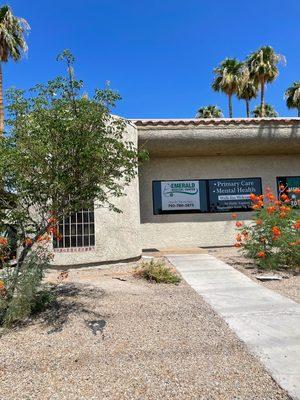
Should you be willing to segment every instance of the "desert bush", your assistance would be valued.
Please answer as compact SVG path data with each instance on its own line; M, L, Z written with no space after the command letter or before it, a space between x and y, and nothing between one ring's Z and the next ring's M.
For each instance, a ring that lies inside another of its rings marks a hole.
M134 271L134 275L152 282L160 283L177 284L181 281L180 277L169 267L161 261L156 261L151 260L150 262L144 262L139 265Z
M291 208L290 201L288 194L283 193L278 200L269 188L264 195L256 196L251 193L251 199L253 204L253 208L256 212L255 217L251 224L246 225L238 220L236 224L238 231L236 238L237 242L235 246L241 249L243 255L254 260L258 267L264 269L275 269L284 268L297 270L300 266L300 227L299 210Z
M45 301L45 292L42 288L42 280L44 276L44 271L49 265L51 255L41 246L33 250L28 256L22 265L22 269L18 271L17 267L13 267L8 264L4 264L3 268L0 273L0 325L9 326L18 321L24 320L41 308Z

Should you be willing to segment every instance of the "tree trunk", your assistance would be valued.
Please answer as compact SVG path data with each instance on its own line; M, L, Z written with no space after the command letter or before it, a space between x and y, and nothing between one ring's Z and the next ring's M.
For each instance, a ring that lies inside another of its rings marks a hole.
M265 85L264 81L261 81L261 115L259 116L264 117L265 117Z
M232 104L232 95L230 95L232 94L228 95L228 99L229 113L229 118L232 118L233 117Z
M247 118L250 118L250 103L248 99L245 99L246 105L246 110Z
M4 128L4 114L3 97L3 86L2 69L2 64L0 61L0 135L3 134Z

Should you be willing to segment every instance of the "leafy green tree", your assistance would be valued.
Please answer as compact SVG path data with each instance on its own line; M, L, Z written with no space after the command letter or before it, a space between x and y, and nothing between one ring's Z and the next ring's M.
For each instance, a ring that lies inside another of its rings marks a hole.
M218 107L214 105L207 105L209 106L202 107L197 111L196 118L222 118L223 116L222 110Z
M225 93L228 97L229 117L231 118L233 117L232 102L232 96L237 93L241 76L241 69L243 64L236 59L226 58L218 67L214 69L215 77L212 84L212 89L216 91Z
M300 81L296 81L286 90L285 94L286 104L289 109L294 108L296 108L298 111L298 117L300 117Z
M243 72L242 77L240 81L237 93L237 97L241 100L245 100L246 106L246 113L248 119L250 116L250 101L255 98L257 97L258 85L250 78L250 74L248 68L246 67L247 68L243 68Z
M272 105L266 104L265 105L265 117L268 118L275 118L279 115L273 107ZM260 118L262 113L261 106L256 106L252 112L253 117L258 118Z
M261 113L260 117L266 117L265 100L265 85L274 81L277 77L279 73L278 67L279 61L285 62L284 56L277 54L271 46L264 46L259 49L248 56L246 62L250 72L250 77L254 82L256 84L260 86L261 98L261 106L260 104Z
M11 9L8 5L5 5L0 8L0 133L2 133L4 128L4 118L3 95L3 90L2 63L7 62L11 59L18 62L21 58L23 53L27 51L27 46L25 41L24 36L30 28L26 20L25 19L14 16Z
M67 77L58 77L45 85L39 84L27 93L22 90L10 90L8 96L8 132L0 138L0 171L8 194L13 194L15 200L12 207L5 197L0 199L6 219L11 225L16 227L18 244L21 249L8 290L9 299L13 299L15 290L32 261L35 249L41 242L50 240L49 233L55 235L56 222L63 218L82 209L89 208L94 201L96 206L107 206L113 211L120 211L113 204L114 198L124 195L124 186L129 184L136 174L140 156L134 143L125 138L127 121L111 115L111 110L121 97L107 86L104 90L97 89L91 98L82 95L83 83L75 79L72 66L74 59L70 52L66 51L59 58L67 61L69 73Z

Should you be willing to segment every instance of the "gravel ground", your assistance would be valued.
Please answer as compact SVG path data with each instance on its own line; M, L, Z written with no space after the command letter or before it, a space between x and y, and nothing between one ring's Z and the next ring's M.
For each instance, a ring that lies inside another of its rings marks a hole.
M177 286L153 284L131 277L132 265L112 266L108 269L90 269L69 271L69 277L56 289L60 296L58 305L45 313L41 317L2 335L0 351L0 400L32 400L36 399L67 400L169 400L209 399L232 400L272 400L289 398L232 332L221 318L184 282ZM48 276L48 280L56 281L57 272L52 271Z
M292 299L296 302L300 303L300 274L295 275L291 273L284 271L276 271L272 272L268 271L261 271L256 268L254 264L250 262L250 260L243 257L236 248L232 247L226 248L219 248L209 249L208 253L213 255L218 258L227 263L246 275L257 283L258 283L281 294L282 295ZM256 276L260 274L266 275L271 275L273 274L281 276L285 278L280 281L267 281L263 282L256 279Z

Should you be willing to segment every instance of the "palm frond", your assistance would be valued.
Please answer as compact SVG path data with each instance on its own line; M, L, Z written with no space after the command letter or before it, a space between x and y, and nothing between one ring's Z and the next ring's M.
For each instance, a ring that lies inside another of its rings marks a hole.
M21 58L22 54L26 53L28 49L24 36L27 34L30 29L29 25L25 19L14 16L9 6L5 5L0 8L0 61L7 62L10 57L15 61L17 61Z

